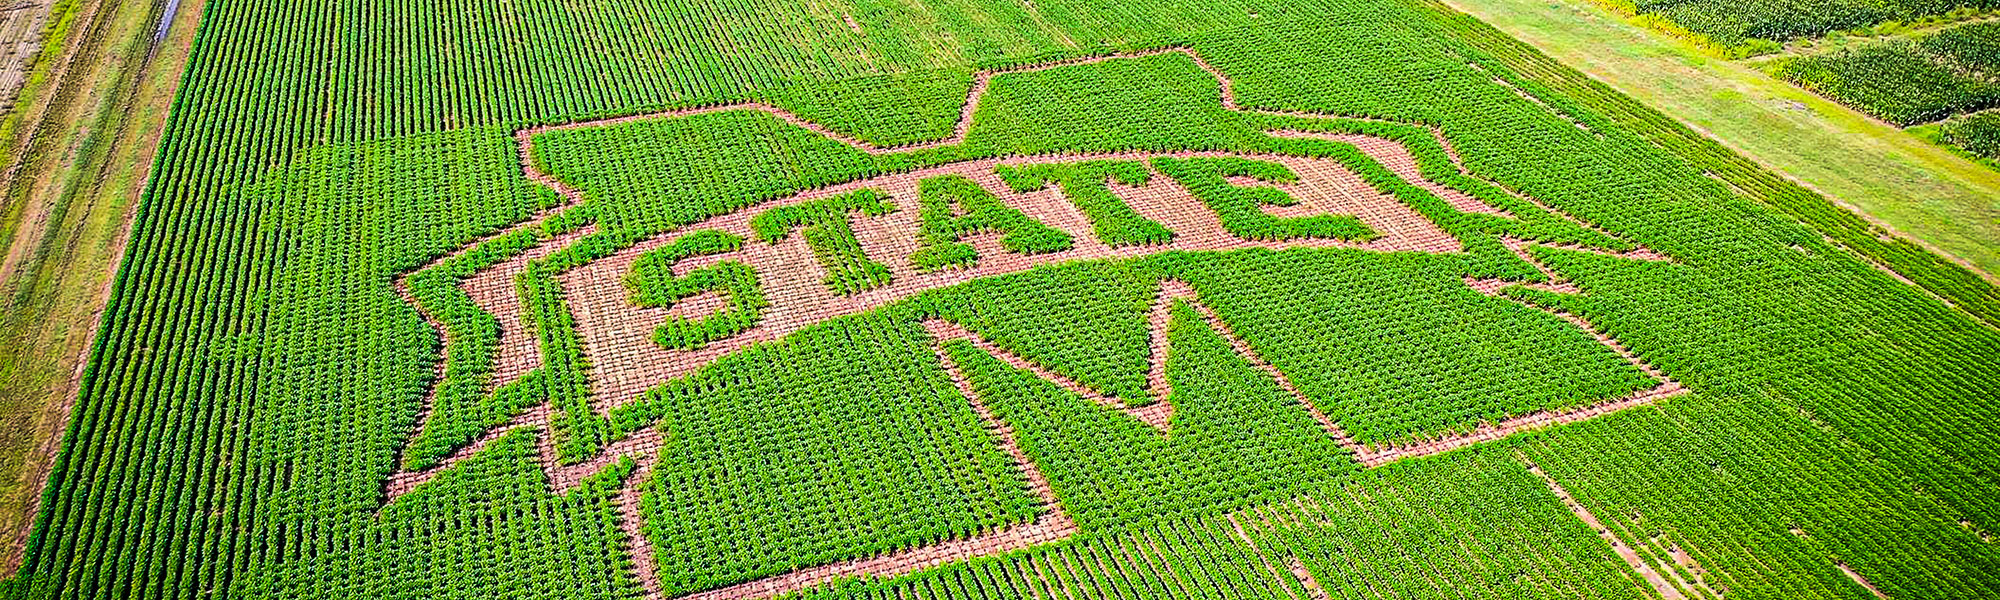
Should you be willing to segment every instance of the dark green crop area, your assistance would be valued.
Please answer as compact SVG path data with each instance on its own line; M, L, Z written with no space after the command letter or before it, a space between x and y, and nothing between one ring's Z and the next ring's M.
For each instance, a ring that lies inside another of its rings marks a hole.
M1960 148L1977 157L1988 160L2000 160L2000 109L1993 109L1961 116L1938 123L1935 129L1935 140Z
M1061 536L887 575L829 579L798 593L810 598L1112 600L1147 598L1659 598L1657 579L1687 597L1873 599L1863 580L1893 598L2000 598L2000 293L1984 281L1475 21L1431 0L872 1L748 2L478 0L461 4L207 0L194 51L22 563L0 592L16 598L674 598L835 564L890 557L1064 520ZM798 243L826 297L860 302L916 273L949 273L1101 244L1125 253L958 282L801 327L619 400L606 398L564 275L714 217L749 214L744 235L700 233L649 249L604 290L663 317L636 335L662 351L695 352L759 328L795 298L760 292L773 273L744 250ZM1282 157L1330 164L1455 240L1449 250L1388 252L1350 247L1162 251L1183 234L1125 203L1135 185L1173 185L1238 240L1365 244L1390 230L1353 215L1300 214ZM1657 388L1655 372L1688 390L1645 405L1374 466L1362 454L1474 433L1499 422L1578 410ZM484 311L461 281L527 255L511 280L536 366L503 382L503 339L517 321ZM992 158L991 183L933 178L904 196L836 186ZM1063 232L1002 200L1028 192L1069 200L1092 226ZM874 219L913 223L904 254L863 245ZM1360 148L1361 137L1410 154L1414 176ZM1164 431L1122 413L1163 403L1174 411ZM984 341L941 340L926 327L943 320ZM431 472L429 481L395 494L392 475ZM1491 210L1461 210L1433 190L1446 188ZM529 179L523 169L550 175L574 198ZM1158 347L1165 397L1147 377Z
M2000 22L1988 21L1948 28L1907 38L1899 38L1776 61L1766 67L1772 74L1824 96L1900 126L1932 122L1959 113L1979 111L2000 104Z
M1691 32L1731 46L1757 41L1768 43L1815 37L1837 31L1860 29L1888 21L1909 22L1946 15L1992 9L1997 5L1991 0L1603 0L1614 5L1628 5L1628 12L1655 15Z

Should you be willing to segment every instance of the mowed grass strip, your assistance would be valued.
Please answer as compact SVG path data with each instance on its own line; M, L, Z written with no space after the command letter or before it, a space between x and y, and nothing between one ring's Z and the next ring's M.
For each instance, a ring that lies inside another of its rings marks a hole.
M1747 66L1706 56L1681 42L1631 25L1600 9L1580 3L1555 3L1526 0L1448 0L1448 4L1473 16L1751 158L1785 174L1895 232L1909 236L1940 254L1962 261L1992 280L2000 265L2000 174L1885 123L1790 85Z

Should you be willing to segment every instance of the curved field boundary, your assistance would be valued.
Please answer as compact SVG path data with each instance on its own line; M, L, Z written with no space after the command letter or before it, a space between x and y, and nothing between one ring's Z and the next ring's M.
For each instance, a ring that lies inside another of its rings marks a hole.
M771 597L854 576L886 576L907 573L951 561L1006 552L1067 538L1077 531L1035 464L1021 450L1011 431L987 410L954 362L942 355L942 342L963 339L1008 363L1150 425L1169 436L1171 432L1172 405L1164 401L1136 408L1127 406L982 339L956 324L933 320L924 324L936 339L943 364L978 415L996 431L996 443L1020 467L1047 511L1033 521L977 536L907 550L835 563L683 596L699 600L730 600ZM1654 387L1631 396L1562 411L1534 413L1486 425L1468 433L1450 435L1404 446L1373 448L1356 443L1294 387L1288 378L1256 353L1184 283L1167 281L1149 319L1154 353L1147 377L1148 386L1165 399L1166 309L1174 301L1186 301L1209 325L1228 340L1237 352L1266 373L1313 414L1314 419L1364 465L1375 466L1401 459L1441 453L1531 429L1576 421L1653 402L1685 392L1685 388L1582 319L1565 313L1555 315L1585 330L1660 383ZM443 338L449 335L442 322L409 291L408 277L464 255L483 242L528 231L549 232L549 218L584 201L582 192L539 170L532 159L532 137L552 130L606 126L636 121L675 118L726 111L757 110L874 155L961 144L970 130L972 115L992 76L1109 60L1175 53L1186 55L1217 80L1223 107L1245 113L1315 119L1344 119L1315 114L1244 109L1236 103L1229 79L1188 48L1173 48L1142 53L1102 56L978 73L951 137L897 147L879 147L801 118L777 106L755 102L721 105L523 129L515 132L524 177L557 191L566 202L538 213L525 222L472 243L402 276L394 283L397 290ZM560 493L613 462L629 457L640 465L616 500L638 577L650 597L661 597L648 541L641 531L642 516L638 509L639 481L646 477L658 456L659 436L655 428L649 427L612 444L592 460L578 465L559 466L548 435L542 436L540 459L554 488ZM528 250L489 266L459 285L483 309L494 315L515 342L503 342L489 388L534 369L538 360L522 327L520 299L510 280L527 262L548 254L592 230L588 226L543 240ZM1397 176L1436 195L1460 211L1498 213L1480 200L1424 176L1410 150L1402 142L1365 136L1274 130L1272 134L1354 144ZM418 471L400 470L384 481L387 502L423 484L503 434L522 426L549 430L553 409L545 402L526 411L459 450L433 468ZM1551 283L1526 286L1557 293L1575 294L1581 291L1557 278L1526 250L1532 245L1593 252L1635 260L1667 261L1672 259L1646 249L1612 252L1503 238L1505 246L1550 277ZM748 344L783 337L776 334L765 336L741 335L744 341L710 345L727 351L696 351L714 356L685 356L671 368L682 374ZM1057 260L1001 264L995 273L954 273L931 285L919 285L916 292L1051 262L1118 256L1114 253L1106 256L1065 256ZM754 209L768 208L778 203L769 202L676 230L682 232L721 225ZM1467 279L1468 289L1491 295L1520 283L1492 280ZM1425 127L1450 158L1451 167L1469 176L1456 151L1436 127ZM1462 244L1439 245L1433 239L1397 250L1462 252ZM1365 243L1314 240L1292 244L1384 250L1392 248L1367 248ZM829 314L848 314L881 305L915 291L905 290L886 298ZM427 422L438 391L434 384L424 399L418 430ZM1076 216L1025 210L1039 221L1077 221ZM982 243L982 263L1006 263L1006 256ZM1065 228L1082 245L1096 242L1087 228ZM1181 234L1218 234L1220 225L1213 230L1202 225L1174 230ZM971 164L989 168L999 160L947 164L932 171ZM1437 226L1420 218L1414 223L1397 220L1398 225L1417 229ZM451 354L449 344L437 367L440 381ZM1120 198L1131 201L1151 194L1129 189ZM1216 153L1170 153L1158 156L1196 158ZM786 328L791 332L824 318L795 322ZM637 256L651 241L619 253ZM1429 236L1404 232L1403 243ZM1272 207L1272 216L1290 216L1283 207ZM1280 155L1229 155L1278 160ZM621 399L592 389L593 398ZM1124 254L1138 255L1158 251L1141 248ZM652 241L657 242L678 236L665 233ZM1142 158L1134 155L1112 155L1100 158ZM687 304L713 307L694 298ZM591 384L596 385L604 378L594 373ZM828 193L825 189L792 198ZM577 283L566 273L564 284ZM1535 201L1508 189L1515 197ZM1245 247L1265 247L1271 244L1249 244ZM1230 249L1226 246L1188 249ZM1155 174L1157 182L1170 179Z

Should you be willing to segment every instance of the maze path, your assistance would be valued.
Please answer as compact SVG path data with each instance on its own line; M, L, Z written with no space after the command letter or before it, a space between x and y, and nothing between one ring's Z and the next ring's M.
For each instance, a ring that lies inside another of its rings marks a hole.
M912 293L1057 261L1126 257L1157 252L1164 248L1109 248L1092 236L1087 221L1053 190L1010 195L994 179L991 166L1034 161L1032 157L955 163L921 172L962 174L1001 194L1004 203L1071 234L1078 243L1069 255L1019 262L987 240L970 240L982 253L978 268L939 274L895 273L904 286L854 298L820 298L790 317L779 313L744 335L675 357L644 341L645 323L715 305L698 297L672 310L631 308L621 293L572 295L570 307L583 323L614 323L607 337L583 332L593 362L592 397L600 411L629 401L646 388L684 374L749 344L776 339L825 318L868 310ZM1184 285L1169 281L1151 320L1155 361L1146 378L1153 390L1165 392L1164 305L1174 299L1186 300L1247 359L1273 377L1365 466L1443 452L1529 429L1569 422L1649 403L1686 391L1682 387L1579 317L1556 315L1585 330L1661 383L1633 396L1566 411L1522 415L1472 431L1400 447L1368 448L1356 444L1256 353ZM956 364L944 362L979 415L996 427L1002 446L1033 482L1048 512L1031 523L923 548L811 568L687 596L691 598L760 598L847 576L903 574L943 562L1030 546L1067 537L1075 528L1033 464L966 386ZM1286 156L1228 154L1280 162L1301 176L1300 183L1278 186L1306 203L1301 207L1273 207L1272 215L1353 214L1384 236L1371 242L1296 241L1284 247L1343 247L1367 250L1463 251L1458 241L1398 202L1364 184L1337 163ZM516 132L525 177L556 190L571 206L583 201L581 192L536 169L530 157L532 138L540 132L738 110L757 110L873 154L961 144L971 127L971 116L993 75L1176 52L1187 56L1216 79L1222 106L1240 112L1323 119L1324 115L1246 109L1237 105L1230 80L1187 48L1172 48L1145 53L1098 57L978 73L950 138L891 148L873 146L767 104L743 103L526 129ZM594 470L629 456L640 466L617 500L639 577L652 597L659 597L648 542L639 530L638 485L657 458L658 433L647 427L581 465L559 466L544 434L542 460L557 491L569 489ZM1166 249L1215 250L1273 246L1240 240L1223 232L1215 217L1170 178L1157 174L1145 186L1112 188L1141 215L1163 223L1180 236ZM503 363L496 368L495 384L540 365L522 325L521 303L507 267L480 272L460 288L502 322ZM1423 177L1413 155L1400 142L1363 136L1281 131L1273 134L1351 144L1401 178L1431 192L1462 212L1499 213L1479 200ZM953 325L933 321L925 326L943 339L965 339L1005 360L1171 434L1172 405L1166 401L1132 409L1036 366ZM549 432L550 408L545 405L531 409L427 470L395 472L385 484L385 496L392 501L514 428L537 427ZM812 296L820 268L800 260L811 255L795 235L788 242L747 248L782 266L771 273L807 273L813 285L795 285L792 295L772 295L775 306ZM614 257L560 275L565 289L620 290L613 275L631 262ZM888 248L890 256L908 249L907 221L858 221L856 236L870 248ZM748 211L716 218L684 229L747 230ZM1516 283L1468 278L1468 288L1491 296ZM917 175L901 181L892 176L886 182L892 197L910 198ZM1462 174L1465 170L1456 151L1435 127L1427 128ZM1547 273L1521 240L1506 239L1506 246ZM1557 293L1578 293L1576 286L1558 280L1533 287ZM1669 260L1644 249L1613 255L1636 260ZM555 207L510 231L539 226L563 207ZM619 255L634 257L670 238L662 236ZM567 238L544 242L532 254L560 249ZM785 200L804 201L841 190L838 186ZM1111 154L1096 158L1135 160L1163 155ZM907 204L891 217L914 220L916 211ZM400 278L396 283L405 300L422 309ZM734 254L687 261L689 269ZM1176 153L1164 155L1191 159L1220 153ZM443 335L443 325L424 311L425 319ZM883 177L865 183L883 187ZM625 359L625 367L605 367Z
M1415 446L1372 450L1353 442L1338 425L1314 406L1284 375L1262 358L1182 281L1166 280L1148 315L1152 353L1148 382L1156 402L1132 408L986 340L959 324L935 319L923 323L934 339L932 347L961 393L1023 475L1046 511L1033 521L981 535L877 556L815 567L680 597L686 600L747 600L776 597L845 578L859 576L887 577L910 573L952 561L999 554L1069 537L1078 531L1073 521L1065 512L1038 465L1022 449L1011 427L987 407L962 369L943 349L945 342L964 341L1015 368L1024 370L1108 409L1119 411L1170 436L1173 410L1165 374L1170 307L1180 301L1194 309L1208 327L1224 337L1239 355L1268 375L1312 415L1328 435L1355 454L1357 460L1372 466L1407 457L1434 454L1522 431L1575 420L1648 403L1682 392L1677 383L1656 375L1661 384L1637 396L1570 410L1515 419L1470 433ZM1642 563L1636 563L1650 581L1658 575ZM1635 361L1621 346L1609 343L1624 356ZM1580 507L1563 495L1573 510Z

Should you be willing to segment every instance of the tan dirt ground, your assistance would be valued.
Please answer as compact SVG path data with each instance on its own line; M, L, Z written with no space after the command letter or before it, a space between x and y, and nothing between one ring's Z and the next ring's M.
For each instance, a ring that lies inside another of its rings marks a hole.
M0 7L0 113L11 110L22 85L26 82L31 62L42 46L43 29L51 14L53 0L17 0L4 7Z

